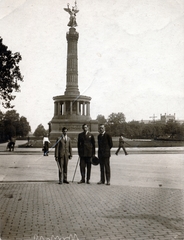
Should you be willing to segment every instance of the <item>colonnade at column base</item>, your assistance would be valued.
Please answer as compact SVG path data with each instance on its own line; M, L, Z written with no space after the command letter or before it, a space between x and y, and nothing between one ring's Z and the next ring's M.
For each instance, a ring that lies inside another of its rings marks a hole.
M91 97L87 96L79 95L59 95L61 96L57 96L53 97L54 103L54 115L51 121L50 122L50 134L49 138L52 140L57 139L62 133L62 128L67 126L68 130L68 136L71 137L73 143L75 146L78 138L78 134L83 131L82 126L85 122L89 127L89 131L93 133L95 137L96 136L98 135L98 121L96 120L92 120L90 116L90 103Z

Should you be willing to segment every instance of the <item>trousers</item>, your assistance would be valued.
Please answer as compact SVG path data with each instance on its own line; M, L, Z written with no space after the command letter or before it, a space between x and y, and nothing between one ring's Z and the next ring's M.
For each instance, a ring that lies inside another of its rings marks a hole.
M80 169L82 180L83 181L85 181L85 172L86 172L85 170L87 166L87 181L91 180L90 179L91 171L91 157L80 157Z
M127 152L124 146L125 145L121 145L121 147L120 145L116 152L117 155L121 148L122 148L126 156L127 154Z
M110 182L110 158L108 157L103 157L99 159L100 161L100 170L101 176L100 174L101 180L102 181L100 182L105 183L105 179L106 177L106 181L109 182Z
M59 170L59 182L66 181L67 181L67 173L68 161L68 157L64 156L63 157L58 159L59 164L61 169L61 173Z

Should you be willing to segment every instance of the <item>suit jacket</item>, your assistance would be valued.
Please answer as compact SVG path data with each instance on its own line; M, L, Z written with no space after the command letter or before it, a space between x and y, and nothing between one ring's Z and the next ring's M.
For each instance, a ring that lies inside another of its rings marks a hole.
M93 135L89 132L88 131L86 135L85 132L83 132L78 135L78 153L80 157L93 157L91 156L95 155L95 140Z
M125 146L124 145L124 139L125 138L121 137L119 139L119 147Z
M100 133L98 136L98 157L100 158L104 158L108 157L107 158L111 156L110 148L111 149L113 147L112 138L109 134L105 132L103 135L103 137Z
M56 143L55 150L55 157L59 158L63 158L65 156L68 160L68 157L72 157L72 149L71 140L67 135L67 140L65 143L65 139L64 141L63 136L61 136L61 139L59 138L56 140L59 141L57 145Z

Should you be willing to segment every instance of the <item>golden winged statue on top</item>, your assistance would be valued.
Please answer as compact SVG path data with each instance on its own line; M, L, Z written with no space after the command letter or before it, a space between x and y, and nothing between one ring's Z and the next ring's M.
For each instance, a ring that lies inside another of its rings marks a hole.
M64 8L64 10L68 12L70 15L68 26L72 27L76 27L77 25L76 18L76 14L80 11L78 10L77 9L77 4L75 0L75 6L72 6L72 10L69 6L69 4L67 4L67 8Z

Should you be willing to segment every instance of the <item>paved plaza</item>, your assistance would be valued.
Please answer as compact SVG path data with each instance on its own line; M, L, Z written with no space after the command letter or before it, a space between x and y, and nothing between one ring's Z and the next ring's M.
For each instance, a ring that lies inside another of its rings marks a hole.
M130 155L126 156L121 152L117 157L112 151L111 164L111 186L95 184L99 181L99 166L93 166L91 176L91 184L76 184L80 179L79 167L78 166L73 183L72 181L78 158L76 154L69 163L68 176L69 184L58 185L58 175L57 166L52 153L47 157L43 157L41 152L36 150L26 154L18 152L15 148L15 153L0 152L0 205L1 227L0 231L2 240L10 239L23 240L33 239L52 240L66 239L95 240L101 239L105 240L109 239L116 240L127 239L132 240L163 239L165 240L184 239L184 162L183 153L174 151L166 153L155 152L155 154L147 152L137 154L134 150L129 150Z

